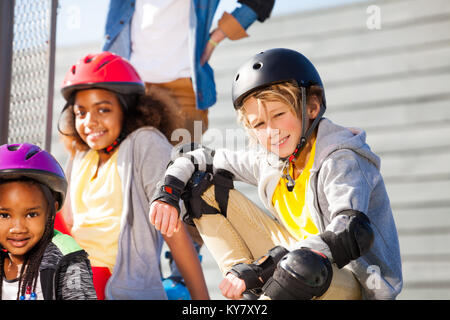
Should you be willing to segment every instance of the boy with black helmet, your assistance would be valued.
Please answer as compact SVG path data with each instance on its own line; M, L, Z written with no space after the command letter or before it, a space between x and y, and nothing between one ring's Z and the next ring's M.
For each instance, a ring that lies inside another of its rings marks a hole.
M291 155L286 159L290 162L294 161L319 123L326 109L326 101L323 89L320 96L321 102L319 108L318 114L309 126L307 124L306 91L313 86L317 88L323 88L322 81L316 69L310 61L301 54L295 51L286 49L274 49L259 53L240 67L240 68L235 76L232 87L232 96L234 108L238 111L242 108L242 103L249 95L270 85L292 81L301 89L301 111L302 129L301 136L297 146ZM293 188L293 181L288 174L289 189ZM286 166L282 169L285 170Z
M240 68L233 80L233 103L238 112L238 117L250 135L264 150L233 151L221 149L211 150L200 148L174 160L167 170L162 186L155 195L149 219L164 231L173 229L168 217L179 215L174 202L182 194L189 213L182 218L195 224L225 277L220 286L223 294L229 298L241 298L243 292L251 290L272 299L394 299L402 289L401 265L397 233L388 197L380 171L380 160L365 143L365 132L361 129L341 127L322 117L326 107L323 84L317 70L307 58L293 50L280 48L264 51L254 56ZM234 179L258 186L258 193L264 205L275 218L266 215L241 194L229 187L225 198L214 190L223 186L216 177L223 176L223 169ZM192 172L205 170L211 185L192 180ZM203 195L198 197L200 186Z

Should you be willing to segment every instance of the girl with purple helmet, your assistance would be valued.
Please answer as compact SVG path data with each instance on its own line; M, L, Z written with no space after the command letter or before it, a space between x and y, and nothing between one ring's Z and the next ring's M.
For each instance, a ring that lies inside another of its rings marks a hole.
M0 273L2 280L0 284L0 300L42 300L97 299L93 285L90 264L85 251L78 246L70 236L62 234L54 229L55 214L62 207L66 195L67 183L64 173L57 161L47 152L32 144L25 143L0 146Z

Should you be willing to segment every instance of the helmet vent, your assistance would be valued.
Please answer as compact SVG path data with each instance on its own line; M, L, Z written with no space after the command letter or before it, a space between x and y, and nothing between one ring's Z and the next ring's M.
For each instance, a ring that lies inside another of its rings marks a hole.
M235 78L235 81L238 81L240 74L238 73Z
M18 144L14 144L16 145L8 145L7 148L9 151L17 151L20 147L22 145Z
M25 158L27 160L28 160L40 151L40 149L36 148L37 149L30 150L27 154Z
M108 60L104 62L95 70L97 71L101 69L103 67L111 61L109 60Z
M263 64L260 62L255 62L257 63L253 64L253 68L254 70L258 70L262 68Z
M71 69L72 74L75 74L76 70L76 66L74 64Z
M85 63L89 63L93 60L94 56L93 55L89 55L85 57L84 61Z

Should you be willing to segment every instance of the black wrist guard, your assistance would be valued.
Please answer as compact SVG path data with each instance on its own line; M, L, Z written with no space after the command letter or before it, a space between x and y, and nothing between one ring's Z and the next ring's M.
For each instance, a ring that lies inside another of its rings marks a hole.
M180 208L179 203L183 190L184 192L185 185L182 181L175 177L167 174L162 182L158 184L156 188L155 193L151 201L151 203L157 200L164 202L176 208L180 215Z
M234 265L229 272L241 279L244 280L246 286L246 290L249 290L261 288L266 282L273 274L276 268L277 264L289 251L281 246L277 246L269 250L267 254L261 257L257 260L251 264L241 263Z

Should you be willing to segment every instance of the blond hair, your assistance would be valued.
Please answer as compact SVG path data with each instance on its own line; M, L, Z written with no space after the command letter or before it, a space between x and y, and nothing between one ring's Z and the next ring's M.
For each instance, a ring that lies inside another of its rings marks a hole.
M255 91L244 98L241 108L237 110L237 122L245 128L250 138L250 143L252 144L256 143L256 138L251 130L251 127L246 115L245 102L252 97L258 100L258 105L261 105L260 100L282 102L289 106L292 113L300 119L302 114L301 110L302 106L301 89L293 82L287 81L280 83L274 84ZM319 86L312 85L307 90L307 104L313 98L318 99L320 104L322 101L323 89Z

